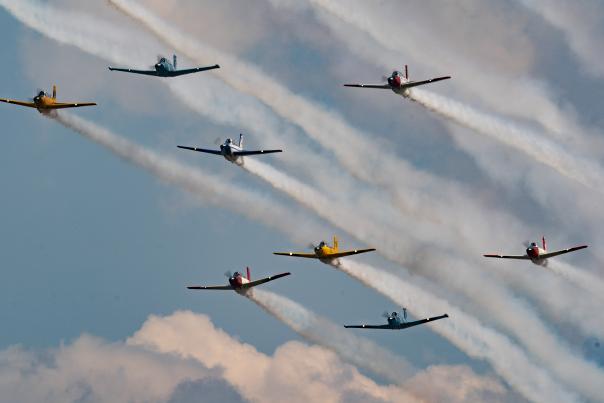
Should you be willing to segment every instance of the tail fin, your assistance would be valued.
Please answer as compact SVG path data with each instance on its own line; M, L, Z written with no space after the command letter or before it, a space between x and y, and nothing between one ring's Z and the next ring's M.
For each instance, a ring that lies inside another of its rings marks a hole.
M333 247L337 252L338 248L338 241L337 236L334 235L333 238Z
M173 66L175 70L177 67L177 57L174 53L173 56Z
M56 99L57 88L56 85L53 85L53 89L52 96L53 99Z
M247 267L246 266L247 276L248 281L251 281L250 269L251 268Z
M409 78L408 73L408 65L406 65L404 66L405 70L405 77L408 81Z
M239 142L239 147L242 148L243 148L243 137L244 135L240 133Z
M543 249L546 250L547 250L546 241L544 236L542 237L542 241Z

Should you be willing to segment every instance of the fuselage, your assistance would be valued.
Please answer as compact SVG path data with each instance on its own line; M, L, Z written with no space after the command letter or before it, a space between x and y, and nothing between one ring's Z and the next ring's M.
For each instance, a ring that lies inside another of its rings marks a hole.
M547 251L539 246L533 241L526 249L526 253L533 263L542 266L547 266L547 259L539 257L547 253Z
M223 157L229 161L238 165L243 165L243 157L235 155L234 153L242 151L242 147L234 143L232 139L228 138L221 146L220 144L220 150Z
M165 58L161 58L158 63L155 64L154 67L159 76L168 76L170 72L171 73L175 71L175 69L174 65Z
M52 110L47 108L55 104L55 99L47 95L44 91L40 91L33 99L33 102L36 106L37 110L41 113L45 114L49 114Z
M392 91L404 97L408 97L410 94L409 89L402 88L402 85L409 81L402 73L398 71L394 71L387 81L390 86Z
M314 248L314 252L321 262L328 264L332 264L340 262L338 260L329 256L338 252L338 248L330 247L326 242L322 241Z
M239 272L235 272L230 278L229 276L229 284L233 287L234 291L242 295L244 295L250 292L252 288L248 289L242 289L242 285L243 285L250 282L247 278L240 273Z

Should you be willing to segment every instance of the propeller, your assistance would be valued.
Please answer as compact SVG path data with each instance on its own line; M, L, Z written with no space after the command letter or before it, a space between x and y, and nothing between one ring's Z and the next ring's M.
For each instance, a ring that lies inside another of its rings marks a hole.
M388 311L384 311L382 315L384 318L389 319L390 317L390 313Z
M315 250L318 246L314 244L312 243L313 242L309 243L307 247L314 250L314 248Z
M222 139L220 137L216 137L214 140L214 144L217 146L221 145L222 143Z
M524 240L526 241L522 241L524 242L522 243L525 248L528 248L530 245L531 241L527 240Z
M387 82L390 77L385 75L384 76L383 74L381 78L382 82Z
M227 278L231 278L232 276L232 272L229 270L227 270L224 274Z

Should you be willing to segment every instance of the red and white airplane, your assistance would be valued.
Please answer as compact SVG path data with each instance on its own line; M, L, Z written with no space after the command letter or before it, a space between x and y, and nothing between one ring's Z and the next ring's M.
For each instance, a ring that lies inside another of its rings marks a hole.
M249 267L246 267L247 277L238 272L232 274L228 272L224 274L228 277L229 284L224 286L188 286L187 289L202 290L232 290L241 295L247 295L253 287L292 274L288 272L282 273L264 278L259 280L251 281L250 271Z
M410 94L409 90L410 88L443 80L450 79L451 76L438 77L426 80L418 81L409 81L408 68L406 64L403 71L405 71L404 75L398 71L394 71L391 76L386 78L387 84L344 84L345 87L367 88L376 89L389 89L398 94L404 97L408 97Z
M556 256L580 250L588 247L588 245L582 245L552 252L548 252L545 238L542 236L542 248L537 245L534 241L527 245L526 255L512 255L490 254L482 255L485 257L511 259L530 260L535 264L542 266L547 266L547 259Z

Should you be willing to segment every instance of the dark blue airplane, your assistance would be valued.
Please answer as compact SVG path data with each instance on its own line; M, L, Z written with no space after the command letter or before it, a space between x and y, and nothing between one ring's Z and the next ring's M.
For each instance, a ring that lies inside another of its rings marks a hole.
M344 328L378 329L382 329L399 330L419 325L444 318L448 318L447 314L430 318L423 319L416 321L410 322L406 322L407 315L406 308L403 308L403 316L402 320L397 312L392 312L390 315L388 312L384 312L383 316L388 320L388 324L382 325L345 325Z
M212 66L192 68L190 69L177 70L177 56L173 54L173 63L169 62L165 57L158 56L158 62L153 66L155 70L137 70L133 69L108 67L110 71L117 71L162 77L172 77L184 75L208 70L220 68L218 64Z

